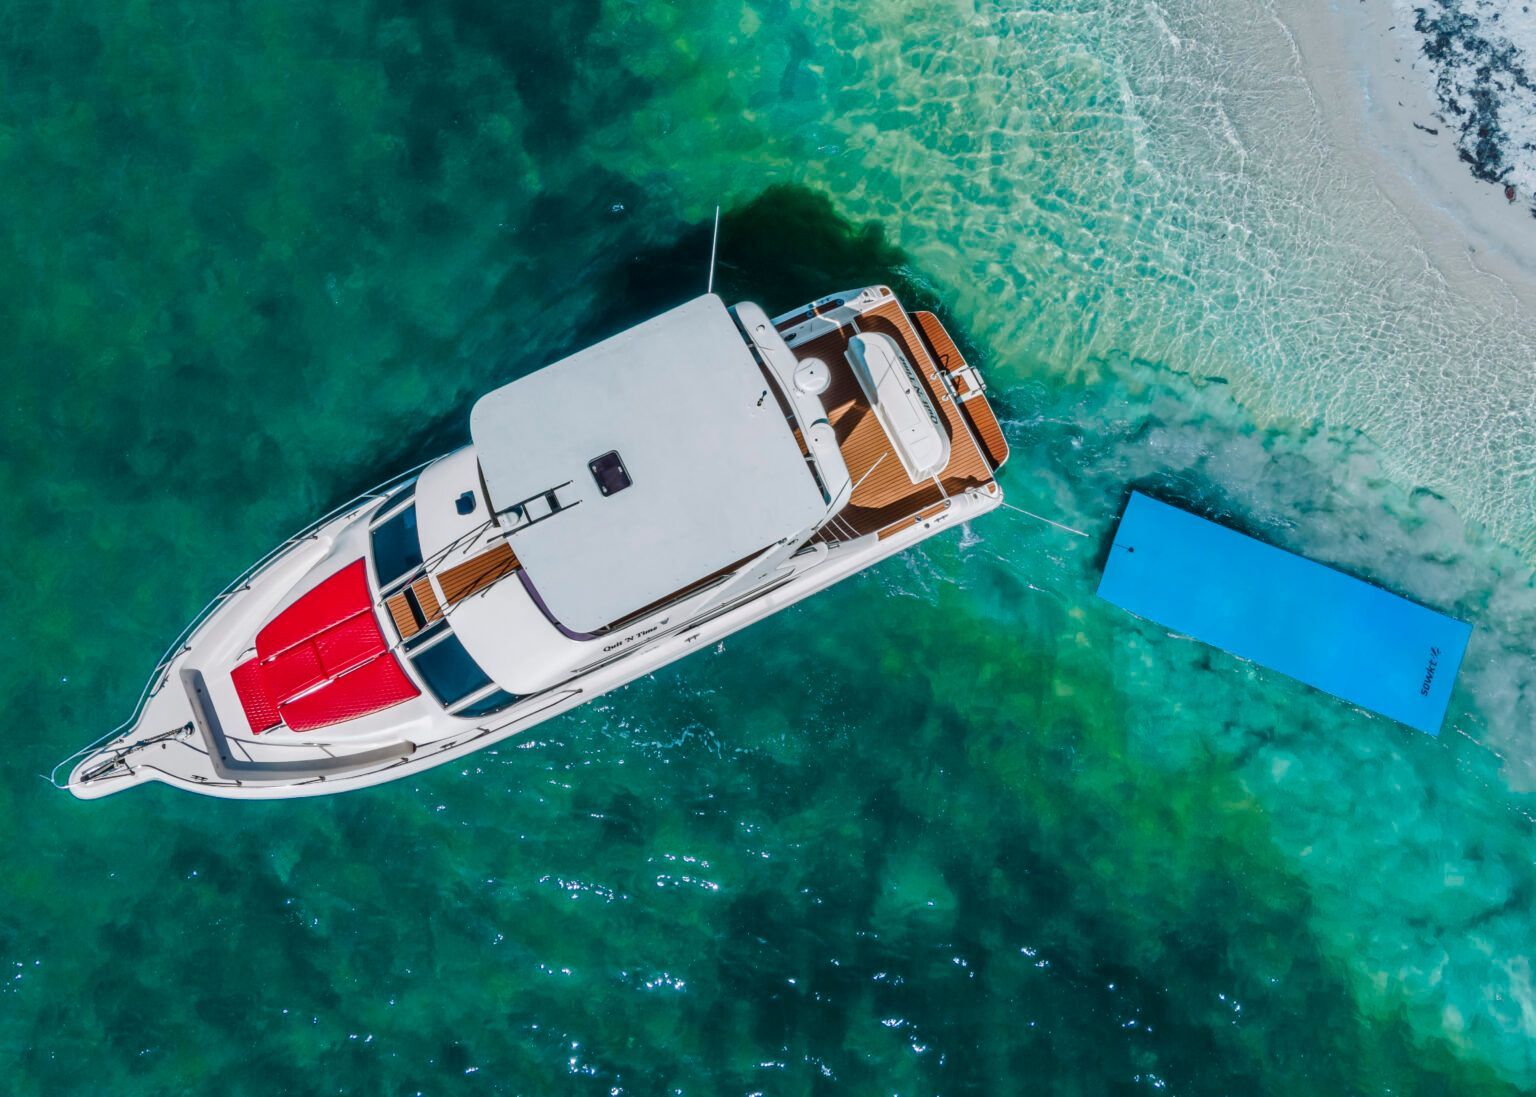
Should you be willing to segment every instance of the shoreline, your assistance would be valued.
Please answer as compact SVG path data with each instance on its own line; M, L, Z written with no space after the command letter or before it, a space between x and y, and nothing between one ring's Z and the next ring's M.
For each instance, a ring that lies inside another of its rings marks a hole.
M1296 42L1302 76L1314 93L1319 117L1336 149L1357 149L1367 162L1372 182L1421 239L1426 259L1452 283L1472 295L1501 287L1526 308L1536 310L1536 225L1527 196L1510 203L1500 186L1477 179L1460 156L1454 129L1443 122L1421 36L1394 8L1393 0L1361 0L1357 3L1306 0L1278 16Z

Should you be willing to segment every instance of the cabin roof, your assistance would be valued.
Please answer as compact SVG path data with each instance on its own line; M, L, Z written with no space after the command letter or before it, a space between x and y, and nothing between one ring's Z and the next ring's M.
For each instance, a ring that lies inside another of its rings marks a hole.
M529 579L553 617L568 630L590 634L817 523L826 505L770 384L721 299L711 294L692 301L483 396L471 412L471 432L493 508L515 529L509 539Z

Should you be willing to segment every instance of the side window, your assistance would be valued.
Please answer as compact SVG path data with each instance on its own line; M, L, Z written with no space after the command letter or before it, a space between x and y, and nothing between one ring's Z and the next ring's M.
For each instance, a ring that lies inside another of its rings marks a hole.
M477 701L458 710L454 715L469 718L473 718L488 715L506 708L515 703L520 697L503 690L498 689Z
M411 661L432 692L443 706L448 707L467 696L491 685L492 681L467 652L460 641L450 632L442 641L412 655Z
M415 505L411 504L373 529L371 533L371 546L375 569L380 588L386 588L403 576L421 566L423 561L417 529Z

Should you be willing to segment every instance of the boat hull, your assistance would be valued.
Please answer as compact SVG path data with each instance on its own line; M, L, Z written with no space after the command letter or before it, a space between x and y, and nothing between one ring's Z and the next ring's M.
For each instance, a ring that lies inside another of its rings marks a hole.
M894 532L837 543L820 543L789 561L780 578L701 619L685 621L620 646L605 662L479 722L447 715L406 735L388 735L355 742L263 743L221 728L202 667L229 661L231 638L244 635L316 557L323 555L338 530L367 516L377 498L339 517L281 553L194 631L150 683L139 714L128 729L79 759L70 770L66 787L80 799L94 799L153 781L204 795L235 799L271 799L323 795L371 787L456 760L531 729L697 651L705 649L763 619L950 528L978 517L1002 504L1002 489L994 483L950 499L943 509Z
M695 497L679 490L687 475L663 479L678 515L659 522L650 508L631 509L592 528L601 536L547 541L571 510L590 524L598 504L567 482L499 509L483 463L501 441L496 433L409 472L339 508L259 562L200 613L156 668L131 721L56 767L73 795L89 800L151 781L226 799L276 799L366 788L453 761L521 733L654 671L1003 503L995 472L1008 454L979 378L931 313L909 314L886 286L832 295L775 319L748 301L729 309L710 295L632 330L631 342L651 356L653 374L666 377L666 350L708 333L710 350L751 378L708 405L732 413L768 466L745 461L732 489L762 473L794 504L762 529L760 499L749 491ZM649 544L654 567L659 543L697 538L687 584L660 600L638 597L649 588L613 588L601 620L621 605L629 614L586 632L569 627L570 608L611 559L611 540ZM710 460L722 444L703 413L656 401L628 420L626 407L606 406L600 441L624 430L626 454L653 469ZM552 367L563 384L601 395L613 357L612 339ZM902 376L873 394L848 361L869 344L883 348ZM908 424L935 444L916 462L916 435L879 410L899 396L915 398ZM510 407L542 406L564 389L546 383L499 398ZM593 559L573 570L548 551L554 542ZM546 442L557 454L576 447L569 427ZM796 388L808 362L819 384ZM747 546L757 551L718 570ZM518 484L519 463L501 470ZM672 452L688 438L696 450Z

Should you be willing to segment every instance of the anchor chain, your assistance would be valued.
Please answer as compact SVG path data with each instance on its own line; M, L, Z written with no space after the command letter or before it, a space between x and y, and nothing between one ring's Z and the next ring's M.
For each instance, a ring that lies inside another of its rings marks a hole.
M184 740L193 731L193 725L190 721L178 727L113 751L113 756L80 776L80 782L85 783L111 776L120 768L131 774L133 770L126 760L129 755L155 744Z

